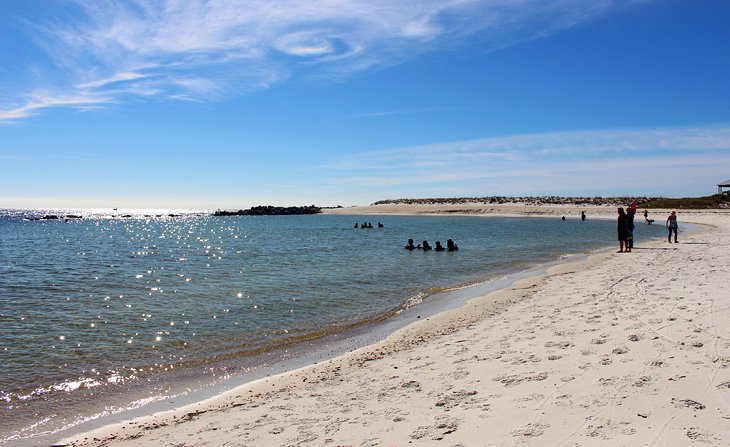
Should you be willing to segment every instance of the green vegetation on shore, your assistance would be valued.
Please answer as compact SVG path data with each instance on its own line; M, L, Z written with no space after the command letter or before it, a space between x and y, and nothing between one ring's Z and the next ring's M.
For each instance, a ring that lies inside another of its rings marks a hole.
M730 209L730 194L716 194L716 195L692 198L659 198L646 202L639 202L640 207L655 209L659 208L662 209Z
M636 202L639 208L658 209L664 208L687 209L730 209L730 194L717 194L711 196L692 198L681 198L673 199L657 197L573 197L551 196L529 196L521 197L495 196L479 197L445 198L399 199L376 201L373 205L405 204L414 205L456 205L471 204L484 205L521 204L531 206L569 205L574 206L626 206L632 202Z

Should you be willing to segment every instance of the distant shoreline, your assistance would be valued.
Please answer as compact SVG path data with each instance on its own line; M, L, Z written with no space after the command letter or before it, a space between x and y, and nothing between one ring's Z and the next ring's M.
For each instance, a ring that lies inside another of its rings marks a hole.
M611 209L614 213L616 207L626 206L636 201L638 208L659 212L663 210L730 210L730 194L725 193L701 197L677 198L648 197L644 196L604 197L538 196L499 196L436 198L406 198L379 200L369 205L337 206L288 206L260 205L245 209L190 209L201 215L222 216L306 215L317 214L352 214L403 213L412 214L435 213L489 214L548 215L560 214L558 209L565 213L590 210L601 212L606 209ZM81 215L80 210L102 210L106 208L53 207L24 209L0 208L0 212L7 210L23 213L20 217L30 221L49 220L80 219L90 216ZM182 209L176 208L174 212L158 213L166 208L159 208L155 214L151 214L149 208L129 209L116 213L117 208L113 208L113 212L108 217L119 218L131 218L135 217L158 218L183 217ZM144 210L144 214L131 214L132 210L137 211ZM42 209L45 213L39 214Z
M450 198L395 199L374 202L372 206L383 205L450 205L463 204L491 206L498 205L551 206L559 206L563 205L578 206L625 206L632 202L636 202L638 207L651 209L664 208L691 209L708 209L713 208L730 209L730 194L725 193L702 197L672 198L639 196L607 197L534 196L497 196Z
M365 206L357 206L322 210L327 214L407 214L418 215L422 214L528 216L579 218L584 211L588 217L614 217L618 207L626 207L632 202L637 202L639 210L647 210L653 216L674 210L705 212L724 212L730 210L730 194L721 194L707 197L679 199L671 199L640 197L577 197L543 196L509 197L497 196L474 198L433 198L384 200Z

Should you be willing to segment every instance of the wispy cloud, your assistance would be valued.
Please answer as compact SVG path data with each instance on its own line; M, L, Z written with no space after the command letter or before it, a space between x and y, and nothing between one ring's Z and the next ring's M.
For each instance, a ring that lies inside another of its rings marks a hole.
M20 120L49 107L85 107L89 105L125 101L130 95L154 99L217 100L265 88L292 76L320 76L341 77L365 70L398 64L424 53L469 43L483 52L547 35L640 2L636 0L567 0L556 2L533 0L506 2L499 0L323 0L315 2L288 0L217 1L197 0L77 0L69 3L76 13L61 20L20 17L50 59L45 66L59 67L60 72L48 72L39 78L37 91L20 92L11 102L0 104L0 120ZM47 102L33 100L39 90L49 92L47 97L67 99Z
M4 110L0 109L0 123L5 122L12 122L26 118L34 115L45 109L57 107L61 107L72 108L83 111L89 110L114 101L114 99L108 96L95 96L91 94L79 94L68 96L55 96L57 93L49 93L35 92L26 99L25 103L17 107Z
M690 190L690 184L710 186L725 177L730 165L724 161L724 156L730 149L730 125L674 128L626 129L545 133L453 142L362 153L342 158L326 167L336 183L364 188L414 187L418 184L422 195L426 184L436 191L444 191L456 185L475 194L499 191L524 191L536 194L553 192L587 194L592 190L605 194L609 191L663 191L670 195L672 190Z

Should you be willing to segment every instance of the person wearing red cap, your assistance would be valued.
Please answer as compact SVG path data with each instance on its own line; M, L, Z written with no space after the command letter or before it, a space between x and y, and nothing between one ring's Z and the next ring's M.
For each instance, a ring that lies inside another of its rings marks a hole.
M634 242L634 238L633 234L635 226L634 223L634 218L636 213L637 207L637 202L631 202L628 207L626 212L627 216L627 244L628 250L633 249Z

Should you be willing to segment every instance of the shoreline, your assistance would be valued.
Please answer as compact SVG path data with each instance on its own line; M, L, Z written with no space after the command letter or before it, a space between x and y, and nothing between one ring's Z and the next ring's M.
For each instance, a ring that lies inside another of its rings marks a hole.
M346 397L357 393L361 386L352 387L352 382L362 378L362 369L371 369L370 365L391 361L396 363L395 369L406 370L411 362L402 362L402 357L413 351L433 349L433 344L487 322L513 310L516 304L534 299L535 294L561 276L578 274L590 271L616 258L612 253L602 253L574 263L560 264L551 268L546 274L519 280L507 287L469 301L464 306L423 319L393 333L384 341L358 349L342 356L247 384L206 401L125 423L109 426L62 441L71 445L115 445L138 444L143 440L152 443L189 440L189 435L183 436L178 429L197 430L202 423L232 427L236 421L229 420L241 416L241 422L250 420L250 414L240 414L238 409L276 406L293 400L307 408L306 415L323 423L332 415L328 410L318 418L313 404L318 400L317 391L327 388L327 392L340 396L339 404L353 406ZM479 389L469 391L459 399L464 402L455 405L448 398L448 386L441 386L446 403L442 404L430 402L429 408L443 411L470 410L476 414L490 409L473 402L483 399L485 391ZM289 445L292 430L285 419L280 421L281 427L271 429L271 423L264 424L252 437L251 444ZM385 441L432 442L435 438L428 433L418 437L418 428L424 426L425 419L407 436L402 433L410 418L398 416L389 421L380 421L395 426L389 433L380 433ZM331 434L336 442L349 442L355 444L380 432L377 423L369 424L362 421L355 432L347 435L346 430L336 430ZM446 417L444 424L436 424L436 430L423 428L424 432L439 432L438 426L445 424L443 436L473 431L468 426ZM422 393L426 387L425 381L414 373L415 380L402 382L401 387L412 398L413 393ZM537 375L503 380L492 379L498 386L510 387L514 383L544 382L543 373ZM378 413L380 402L368 401L362 405L357 405L361 411ZM329 431L313 431L312 445L323 445ZM536 442L547 427L531 426L524 440L537 435ZM373 380L368 380L372 387L392 381L391 377L376 374ZM526 210L543 215L560 215L553 210ZM215 445L222 445L227 438L218 439L219 433L208 433L209 437L217 439ZM297 405L289 409L289 418L300 413ZM314 396L292 397L298 393L314 393ZM395 404L394 412L411 403ZM474 431L471 438L458 439L478 439L479 433ZM438 373L439 367L431 367L430 374ZM607 212L616 210L611 207L606 209L605 218L611 217ZM540 351L556 346L546 344ZM340 407L332 406L333 412ZM530 365L532 359L523 363ZM491 388L495 384L486 382Z
M491 204L469 203L434 205L426 204L392 204L361 206L353 206L344 208L324 209L322 213L329 214L352 215L469 215L511 217L560 217L564 216L568 219L579 219L581 212L586 212L588 218L615 219L617 206L611 205L586 205L564 204L530 205L519 203ZM656 224L662 225L667 216L673 209L653 209L649 210L650 217L654 219ZM729 214L730 210L710 209L706 210L677 210L681 215L694 214ZM639 222L643 217L643 212L640 207L636 217Z
M219 387L214 386L212 395L208 392L195 393L208 397L194 399L190 402L173 408L163 408L153 404L158 410L150 412L146 407L126 411L121 414L131 413L132 417L124 417L119 421L99 425L91 423L92 428L65 437L53 446L68 445L77 445L75 440L90 433L103 433L120 429L126 430L126 424L151 420L161 417L177 419L181 413L193 412L200 413L202 407L217 406L219 400L230 394L249 387L256 387L259 382L267 383L281 376L296 375L318 365L343 361L363 351L389 344L390 338L399 332L421 323L429 325L443 314L459 311L473 300L483 298L487 295L508 293L515 287L522 289L546 275L548 270L584 262L589 258L606 255L606 248L596 252L567 255L567 259L555 260L502 276L496 276L484 282L448 289L430 296L432 301L404 309L385 320L368 323L353 329L328 335L314 341L303 343L280 351L288 354L257 369L252 373L243 374ZM492 303L501 309L515 301L509 299L504 303L500 302ZM478 290L484 292L476 295L471 290ZM118 417L104 417L113 421ZM260 389L268 391L268 386ZM191 399L180 399L187 402Z
M36 427L37 417L27 419L28 423L21 425L24 420L20 418L7 420L6 435L0 445L47 445L57 440L119 422L199 402L220 394L236 386L343 354L356 348L376 342L401 327L412 322L407 315L413 312L423 316L449 308L463 301L463 295L482 292L471 292L485 283L491 289L505 283L504 276L519 276L535 267L561 261L576 254L565 254L540 260L533 259L504 269L482 268L476 272L489 272L470 277L468 281L454 281L454 276L442 287L416 287L416 292L409 292L393 317L393 311L387 311L388 318L383 320L383 313L370 320L358 323L342 331L330 331L324 338L302 339L294 344L283 344L255 355L244 355L210 362L210 368L201 369L189 368L176 368L162 376L153 375L142 382L123 384L117 387L89 387L83 391L87 396L85 404L80 404L81 398L70 403L79 403L76 409L68 407L65 413L48 412L53 419L45 419ZM321 216L334 219L349 232L351 216ZM459 221L482 222L490 220L482 216L469 216ZM604 249L606 243L605 238L596 247L581 249L580 253ZM389 241L400 249L401 237ZM387 225L392 231L393 219L386 218ZM74 399L78 394L69 393L68 399ZM416 278L414 283L408 282L413 286L420 286ZM581 222L573 222L577 230ZM530 220L522 218L521 222L526 223ZM534 224L549 224L538 221ZM439 222L437 218L429 221Z

